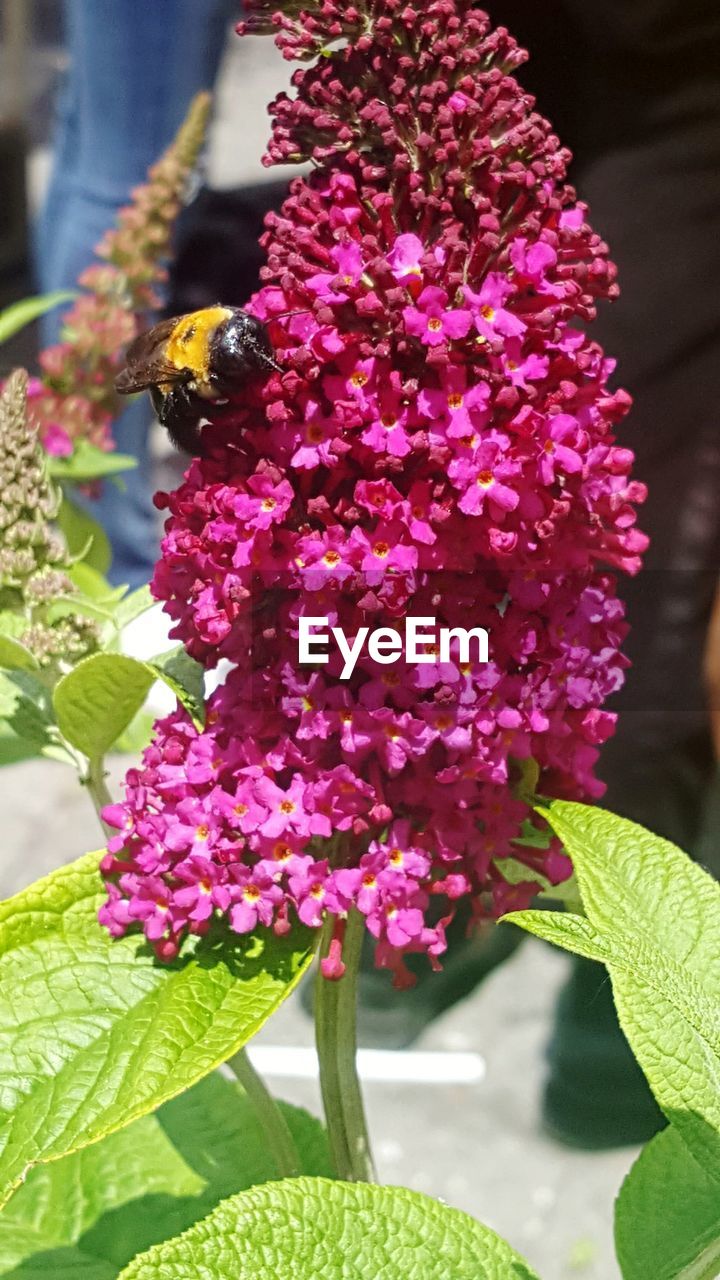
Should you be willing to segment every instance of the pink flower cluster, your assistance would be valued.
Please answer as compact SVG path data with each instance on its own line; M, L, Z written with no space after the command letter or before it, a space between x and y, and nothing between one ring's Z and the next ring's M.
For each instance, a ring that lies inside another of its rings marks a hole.
M567 156L508 71L522 59L512 40L465 0L433 0L419 8L378 0L351 8L326 0L320 7L273 17L286 52L312 53L316 41L351 35L350 43L295 76L296 97L275 102L274 160L314 158L317 172L295 183L280 213L268 219L266 281L251 307L268 325L282 370L218 413L203 432L204 450L177 491L158 500L170 513L154 586L188 651L209 667L228 659L232 671L211 699L206 730L199 732L181 711L159 724L141 769L129 772L125 802L105 814L119 830L104 865L110 896L101 918L117 934L139 921L161 956L174 955L185 933L203 933L219 915L239 934L263 924L286 930L294 913L312 927L357 906L377 942L377 961L408 981L403 954L421 950L437 965L456 902L469 894L476 913L498 913L529 902L541 874L556 883L568 874L569 862L533 821L524 780L533 761L540 793L576 797L602 794L592 769L615 718L602 705L622 682L624 625L611 568L636 572L646 540L634 525L643 486L629 478L632 456L613 436L630 400L607 385L614 366L580 326L615 289L606 251L564 177ZM385 665L363 654L350 680L341 680L342 659L305 667L298 660L299 618L325 618L351 639L362 626L403 628L408 616L432 617L438 627L487 627L490 661L452 660Z

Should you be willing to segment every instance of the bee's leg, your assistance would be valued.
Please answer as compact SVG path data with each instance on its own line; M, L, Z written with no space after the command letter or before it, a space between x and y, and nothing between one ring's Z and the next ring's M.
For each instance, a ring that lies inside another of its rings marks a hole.
M201 444L201 433L199 427L200 410L196 396L184 386L172 388L166 395L153 388L152 399L160 424L166 429L171 440L175 447L193 456L198 456L202 453Z

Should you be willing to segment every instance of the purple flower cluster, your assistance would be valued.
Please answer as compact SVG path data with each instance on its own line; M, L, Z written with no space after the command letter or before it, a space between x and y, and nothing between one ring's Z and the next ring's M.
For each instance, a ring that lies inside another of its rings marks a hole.
M154 586L187 649L208 667L229 659L233 670L211 699L206 729L198 732L181 711L160 724L141 768L128 774L126 800L105 815L119 830L104 866L111 894L101 918L117 934L139 921L162 956L174 955L186 932L202 933L218 914L239 934L263 924L286 930L293 914L313 926L358 907L377 942L377 960L407 982L404 953L421 950L437 965L455 903L468 895L478 915L527 904L541 874L557 882L569 873L568 859L535 828L522 781L534 760L542 793L575 797L601 794L592 768L615 719L601 707L622 682L624 624L610 568L636 572L646 540L635 528L635 506L645 492L629 475L633 454L615 443L614 428L628 410L628 396L607 386L614 365L579 326L615 288L607 253L564 177L566 154L508 71L522 58L512 40L465 0L433 0L421 9L384 0L347 8L326 0L309 13L292 5L273 19L286 53L312 54L317 43L345 36L349 43L295 76L296 98L276 101L272 159L314 159L317 172L295 183L280 213L268 219L266 280L252 308L268 325L283 370L218 412L203 433L204 450L177 491L158 500L170 513ZM428 662L384 664L363 653L348 681L338 654L314 668L298 661L299 619L324 617L351 639L365 626L404 629L408 616L433 618L438 628L485 627L490 634L490 661L462 660L458 646Z

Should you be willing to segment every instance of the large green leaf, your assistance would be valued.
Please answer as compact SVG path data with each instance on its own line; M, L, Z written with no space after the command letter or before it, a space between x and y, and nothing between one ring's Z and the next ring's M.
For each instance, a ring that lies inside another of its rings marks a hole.
M653 1139L643 1150L624 1182L616 1202L615 1219L616 1249L624 1280L714 1280L720 1273L720 1197L716 1181L705 1173L672 1126Z
M246 939L201 939L192 952L170 966L157 962L139 935L112 942L95 917L104 895L95 855L89 855L36 883L0 906L0 1203L23 1178L31 1166L80 1149L148 1113L206 1075L248 1041L293 988L311 959L311 933L298 927L283 939L265 930Z
M322 1179L300 1178L258 1187L225 1201L211 1215L179 1238L156 1247L124 1269L120 1280L288 1280L421 1280L538 1280L525 1262L498 1236L463 1213L418 1193L402 1188L340 1183Z
M676 847L632 823L601 810L555 801L544 813L572 857L587 917L531 911L514 913L508 919L543 938L608 966L621 1025L661 1107L704 1168L720 1181L720 887Z
M58 725L64 737L88 757L96 758L104 756L142 706L155 678L154 672L144 663L121 654L99 653L84 659L58 682L52 695Z
M34 1168L0 1216L0 1276L5 1280L27 1280L32 1275L74 1277L79 1266L87 1280L109 1280L142 1251L181 1232L207 1215L224 1198L278 1176L251 1103L239 1086L215 1073L185 1093L163 1105L153 1116L146 1116L94 1145L54 1163ZM304 1174L327 1175L330 1169L326 1138L321 1123L300 1109L280 1103L295 1140Z
M99 758L105 755L126 730L142 707L153 683L159 678L169 687L200 728L204 722L203 668L180 647L145 662L116 652L94 654L80 662L58 682L53 693L53 703L58 726L68 742L91 758ZM78 607L77 599L68 597L69 608ZM96 606L81 605L90 611Z
M32 322L62 304L73 300L79 295L75 291L59 290L48 294L26 298L10 305L0 313L0 343L4 343Z

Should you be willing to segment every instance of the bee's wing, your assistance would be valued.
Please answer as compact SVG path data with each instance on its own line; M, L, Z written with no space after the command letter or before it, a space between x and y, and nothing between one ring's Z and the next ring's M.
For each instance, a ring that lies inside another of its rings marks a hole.
M175 317L161 322L140 335L130 344L125 357L125 366L117 375L115 381L115 389L122 394L145 390L160 383L181 383L188 380L191 372L179 368L167 360L165 356L166 345L181 318Z

